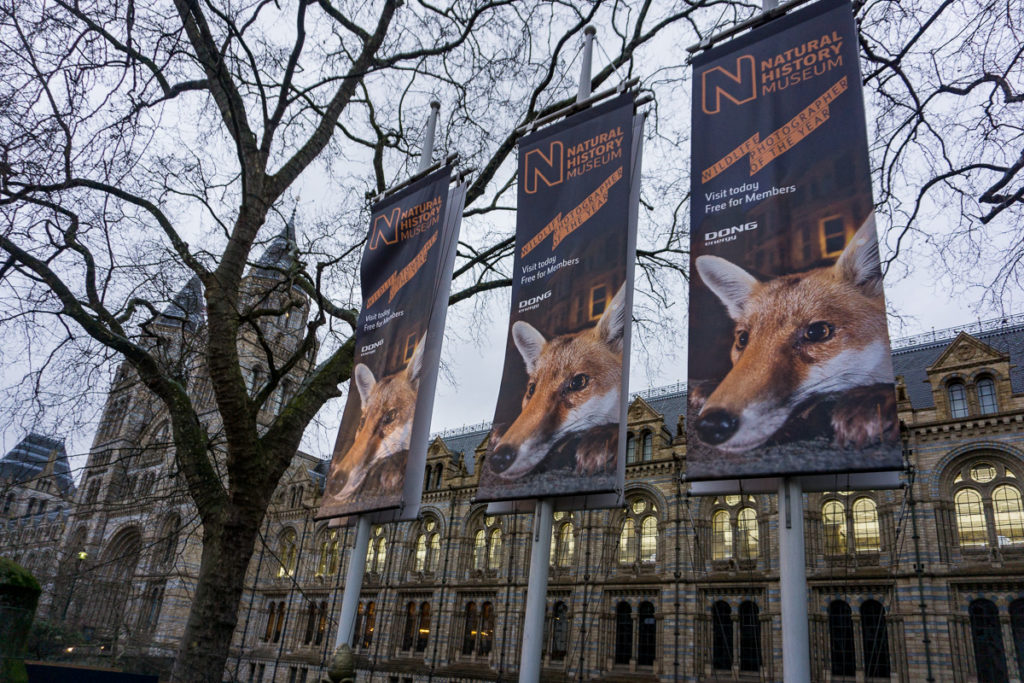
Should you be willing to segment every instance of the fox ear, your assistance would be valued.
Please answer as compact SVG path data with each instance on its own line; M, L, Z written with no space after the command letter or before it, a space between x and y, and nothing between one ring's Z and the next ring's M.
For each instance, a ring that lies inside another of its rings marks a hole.
M425 333L417 343L412 357L406 369L409 382L414 382L418 381L422 370L425 341Z
M625 327L628 318L625 303L625 284L623 284L609 303L602 315L597 325L597 330L600 337L608 346L618 351L622 351Z
M877 238L874 212L872 212L866 221L856 232L839 257L834 267L841 277L863 289L866 295L874 297L882 295L882 275Z
M356 365L353 372L353 379L360 396L363 406L365 406L376 384L376 381L372 372L366 365L361 363Z
M726 308L731 318L736 321L742 314L744 305L758 283L756 279L740 267L720 257L707 255L696 258L696 268L701 278L704 282L719 299Z
M523 359L528 374L532 374L536 368L536 364L546 341L543 335L531 325L523 321L516 321L512 327L513 340Z

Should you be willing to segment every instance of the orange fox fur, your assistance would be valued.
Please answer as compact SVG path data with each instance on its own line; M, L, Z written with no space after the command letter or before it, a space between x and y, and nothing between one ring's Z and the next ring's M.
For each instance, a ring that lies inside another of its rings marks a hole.
M534 470L558 442L570 437L577 438L575 457L577 473L590 475L613 467L617 441L617 424L619 420L624 329L628 322L624 286L619 289L595 326L577 333L564 335L548 340L531 325L523 321L516 321L512 327L513 340L523 359L529 377L518 417L500 436L493 439L489 461L492 470L507 479L517 479Z
M695 427L700 440L727 451L742 452L764 444L787 422L796 407L812 399L828 397L837 399L831 418L836 444L842 447L861 447L898 438L894 407L893 376L888 340L875 223L873 213L855 234L834 265L760 282L737 265L717 256L699 256L695 264L700 277L724 305L735 324L731 351L732 369L705 399L693 391L699 412Z

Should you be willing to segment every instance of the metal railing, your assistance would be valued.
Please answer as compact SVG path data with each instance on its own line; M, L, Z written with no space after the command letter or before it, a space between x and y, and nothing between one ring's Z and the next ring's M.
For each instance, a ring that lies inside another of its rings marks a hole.
M953 339L962 331L968 334L975 334L998 331L1024 325L1024 314L1017 314L1008 316L980 321L943 329L892 339L891 343L892 349L899 349L942 342Z

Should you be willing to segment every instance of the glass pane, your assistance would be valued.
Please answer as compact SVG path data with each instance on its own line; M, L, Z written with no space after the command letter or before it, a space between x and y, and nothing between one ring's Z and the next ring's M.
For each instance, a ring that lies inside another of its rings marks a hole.
M978 681L989 683L1007 683L1008 677L1004 646L997 606L989 600L980 599L972 602L969 607L971 631Z
M733 550L732 529L728 511L720 510L714 513L712 520L712 560L722 560L731 559Z
M737 518L738 546L738 554L741 559L755 559L758 554L759 535L755 510L751 508L744 508L739 511Z
M489 569L496 569L500 566L502 547L502 534L500 529L496 528L491 531L488 564Z
M868 600L861 606L861 623L865 664L865 673L868 678L889 678L890 670L886 620L883 606L878 601Z
M630 605L625 602L619 602L616 611L615 663L620 664L628 664L632 656L632 642L633 638L632 631L633 627L632 612Z
M478 628L478 618L475 602L469 602L466 607L465 617L464 638L462 650L462 654L467 655L472 654L476 644Z
M637 656L637 664L641 666L649 666L653 664L656 654L656 641L657 627L654 605L647 601L640 603L638 611Z
M994 517L998 542L1000 546L1016 546L1024 544L1024 507L1020 491L1013 485L1003 485L996 488L993 494Z
M950 412L952 417L957 418L967 417L968 411L965 388L961 382L951 383L948 387L948 394L950 406Z
M739 609L740 623L740 671L758 671L762 665L761 642L759 611L756 605L751 601L742 602Z
M998 408L993 380L989 378L982 378L977 383L977 388L980 412L983 414L990 414L998 412Z
M486 556L486 532L481 529L476 532L474 540L473 561L473 565L474 569L481 570L485 568Z
M646 508L646 502L641 499L637 499L632 502L631 507L632 513L639 514L643 513Z
M824 530L825 553L831 555L845 554L847 550L847 535L845 515L845 506L841 502L832 500L825 503L822 509L822 518Z
M427 547L427 536L422 534L417 538L415 556L415 571L424 571L426 565Z
M651 515L643 519L641 527L641 562L650 564L656 562L657 550L657 519Z
M854 552L878 552L880 548L879 528L876 502L868 498L858 498L852 507L853 515Z
M975 489L961 489L955 496L956 517L961 547L985 547L988 541L987 537L986 522L980 494Z
M725 499L726 504L730 506L734 506L741 502L742 498L738 495L727 495Z
M628 518L623 521L619 542L619 564L631 564L636 560L637 552L637 544L635 524L633 518Z
M562 525L561 530L561 542L560 542L558 563L560 567L567 567L571 565L574 553L574 536L572 524L567 523Z
M712 610L712 632L713 636L712 643L712 665L714 669L727 670L732 669L733 651L733 632L730 606L722 600L714 604Z
M851 609L845 601L832 601L829 607L829 624L831 671L834 676L854 676L856 672L854 632Z

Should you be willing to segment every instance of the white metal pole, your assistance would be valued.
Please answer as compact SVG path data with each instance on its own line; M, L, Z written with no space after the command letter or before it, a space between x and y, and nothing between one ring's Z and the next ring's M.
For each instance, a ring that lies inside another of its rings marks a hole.
M432 156L434 147L435 133L440 106L440 102L435 100L430 103L431 110L426 128L422 150L417 173L425 171L431 164Z
M584 36L585 40L582 59L580 80L579 81L577 102L581 102L591 96L592 88L592 63L593 41L596 34L596 27L589 25L584 28Z
M523 639L519 677L520 683L537 683L540 678L549 565L551 534L553 519L553 502L549 499L542 499L536 503L534 519L534 530L532 540L529 579L526 600L526 611L523 626Z
M335 650L343 644L351 644L352 640L355 618L365 571L370 532L370 519L365 516L360 516L357 521L355 542L347 571L337 635L335 645Z
M808 618L808 599L806 579L802 489L801 482L797 479L784 478L780 484L778 497L780 552L780 593L782 628L783 670L783 683L810 683L810 664Z

